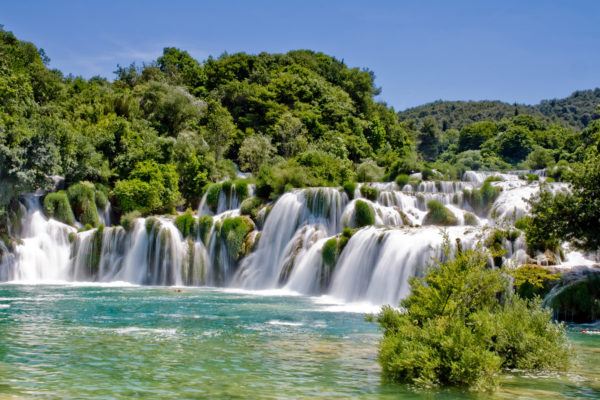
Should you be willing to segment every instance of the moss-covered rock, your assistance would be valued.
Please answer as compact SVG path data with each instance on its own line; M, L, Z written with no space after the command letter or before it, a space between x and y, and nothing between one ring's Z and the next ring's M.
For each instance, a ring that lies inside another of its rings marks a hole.
M356 183L351 181L347 182L346 181L343 185L343 189L344 191L347 195L350 200L354 199L355 192L356 188Z
M464 214L464 221L465 225L476 226L480 225L479 224L479 222L477 218L473 213L467 212L465 213Z
M322 256L323 262L325 266L330 268L335 265L338 254L338 237L332 237L325 242L322 248Z
M197 232L198 222L193 213L191 209L187 209L186 212L177 216L174 221L175 226L178 228L184 238L192 236L196 236Z
M70 186L67 191L68 197L77 220L84 225L88 224L95 228L99 223L99 217L97 211L96 198L96 189L93 183L84 181Z
M201 216L198 220L198 227L197 234L199 238L203 241L205 245L208 245L209 237L210 232L213 225L213 218L210 216L204 215L206 216Z
M229 255L233 259L237 261L243 257L249 249L245 249L246 237L247 235L254 230L254 223L248 216L240 216L238 217L227 218L223 220L220 229L220 236L226 243Z
M423 223L425 225L431 225L452 226L458 224L458 220L454 214L446 207L440 202L436 200L430 200L427 204L428 212L425 217Z
M66 224L70 225L74 225L75 219L68 197L65 191L57 191L59 192L50 193L45 196L43 204L45 213L49 218L53 218Z
M358 199L355 203L354 216L354 224L356 228L362 227L375 224L375 213L373 209L370 204L366 202Z

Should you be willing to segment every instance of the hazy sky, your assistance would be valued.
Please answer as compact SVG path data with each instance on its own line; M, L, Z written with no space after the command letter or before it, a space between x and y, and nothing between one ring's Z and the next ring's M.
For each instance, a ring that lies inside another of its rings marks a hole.
M51 59L51 66L64 72L86 76L101 75L112 79L115 66L154 60L166 45L184 48L200 60L226 52L281 52L302 48L318 50L342 59L350 66L365 67L375 71L377 84L383 88L381 98L399 110L438 99L461 100L498 99L510 102L535 103L542 99L567 96L576 89L586 89L600 86L600 0L540 1L525 0L370 1L283 1L203 1L181 0L155 1L146 0L60 1L2 1L0 9L0 23L22 39L31 41L44 49Z

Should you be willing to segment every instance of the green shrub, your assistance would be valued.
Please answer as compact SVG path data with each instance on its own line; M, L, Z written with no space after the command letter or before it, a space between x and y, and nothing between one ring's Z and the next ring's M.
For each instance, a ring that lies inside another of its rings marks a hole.
M240 206L240 211L241 215L246 215L251 217L253 221L256 221L259 212L263 205L263 201L256 197L249 197L242 202Z
M95 192L95 200L97 208L101 209L105 209L108 203L108 197L103 191L97 190Z
M187 209L186 212L177 216L174 221L175 226L178 228L184 238L191 237L195 236L197 232L196 233L197 227L197 221L191 209Z
M401 190L406 184L408 184L410 180L410 178L408 175L404 174L400 174L395 178L395 182Z
M366 185L362 185L360 188L360 192L363 197L367 199L372 201L376 201L378 197L379 193L379 192L376 188Z
M516 292L523 298L532 299L536 296L543 298L547 295L550 290L557 282L560 278L559 274L553 273L538 265L526 264L516 269L509 271L515 280L513 284Z
M160 213L170 213L174 212L176 206L181 203L181 195L178 188L179 176L173 164L160 164L155 161L144 161L136 164L134 169L129 176L129 179L118 181L112 193L117 202L117 207L121 212L126 213L134 210L138 210L144 215Z
M239 200L242 201L248 197L249 193L248 180L239 179L234 181L233 186Z
M206 196L206 204L212 212L216 212L217 210L220 193L223 185L219 183L212 183L214 184L209 184L207 188L205 188Z
M375 224L375 214L373 209L370 204L366 202L358 199L355 203L354 216L355 227L358 228L366 226Z
M356 183L351 181L347 182L346 181L343 185L343 189L344 191L347 195L350 200L354 199L355 192L356 188Z
M564 327L552 322L550 311L541 307L541 302L525 300L511 294L508 280L499 269L487 269L487 253L480 251L468 250L457 255L455 259L430 268L425 277L411 279L411 293L400 305L403 311L387 306L375 317L383 331L383 338L380 344L378 357L385 380L422 386L456 386L489 391L496 386L501 369L518 368L528 370L560 370L566 367L568 359L566 336Z
M449 226L458 224L458 220L454 214L447 208L443 204L436 200L430 200L427 204L428 212L425 217L423 223L425 225L436 225Z
M141 213L139 211L135 210L130 212L129 212L121 216L120 220L120 224L125 230L130 231L134 226L134 221L139 218L141 217Z
M220 228L220 234L222 239L226 241L226 243L229 255L232 259L237 260L243 257L248 249L244 249L245 240L247 235L254 230L254 225L251 219L245 216L238 217L233 217L224 219Z
M435 174L433 170L429 168L424 168L426 169L421 170L421 174L422 180L427 181L431 179L431 178L435 176Z
M90 182L80 182L70 186L67 191L68 196L73 210L76 217L82 224L94 227L98 226L99 222L99 217L97 212L97 208L95 196L96 192L95 186Z
M157 188L146 182L136 179L118 181L113 190L113 195L117 202L119 210L123 213L129 213L133 211L137 211L141 214L145 215L150 213L154 210L160 208L160 197Z
M75 219L73 212L71 208L67 194L63 191L60 191L47 194L44 199L44 212L49 218L53 218L66 224L70 225L74 225Z

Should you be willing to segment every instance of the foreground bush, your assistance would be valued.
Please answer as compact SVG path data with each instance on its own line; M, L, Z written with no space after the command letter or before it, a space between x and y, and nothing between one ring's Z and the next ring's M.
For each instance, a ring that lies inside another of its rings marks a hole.
M525 300L512 293L508 279L499 269L487 269L487 253L472 250L458 255L454 260L432 267L424 278L413 278L411 282L412 294L400 303L403 312L388 306L375 317L384 333L379 349L379 359L385 380L422 386L459 386L474 389L490 389L495 387L501 370L515 368L530 370L557 370L565 368L567 363L567 346L564 326L552 322L550 311L541 307L539 300Z

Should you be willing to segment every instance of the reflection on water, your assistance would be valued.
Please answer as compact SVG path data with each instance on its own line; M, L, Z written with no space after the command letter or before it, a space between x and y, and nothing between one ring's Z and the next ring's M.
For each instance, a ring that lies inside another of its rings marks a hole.
M275 295L263 296L241 292L191 288L85 287L1 285L0 290L0 397L103 398L151 397L156 398L356 398L490 398L490 394L480 395L453 391L421 392L402 386L381 384L376 359L376 346L379 334L375 325L364 322L362 314L327 311L328 305L304 297ZM600 337L586 336L573 329L574 357L572 371L562 376L525 376L514 374L504 377L502 389L494 394L494 398L513 398L600 397Z

